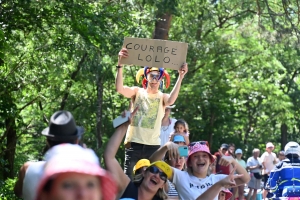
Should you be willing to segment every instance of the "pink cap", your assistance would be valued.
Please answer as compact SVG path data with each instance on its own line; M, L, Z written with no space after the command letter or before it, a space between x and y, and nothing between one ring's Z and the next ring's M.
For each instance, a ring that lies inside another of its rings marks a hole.
M228 200L231 198L232 194L228 189L222 189L221 191L225 193L225 199Z
M83 174L98 176L100 180L100 189L104 199L111 200L115 200L117 192L117 187L115 182L110 174L105 170L100 167L98 158L94 152L90 149L85 149L78 145L66 144L62 144L53 147L45 154L46 162L42 177L38 187L38 191L36 200L39 200L41 192L43 188L50 178L57 174L69 172L73 172Z
M189 148L189 152L187 160L187 164L188 163L190 156L195 153L200 152L205 152L209 154L211 162L212 164L215 160L215 159L210 152L209 147L207 145L198 143L196 142L192 147L190 144Z

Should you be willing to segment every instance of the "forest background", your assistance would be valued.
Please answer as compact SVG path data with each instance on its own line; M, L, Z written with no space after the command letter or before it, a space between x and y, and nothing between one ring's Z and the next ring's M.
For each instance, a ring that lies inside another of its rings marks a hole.
M172 116L185 119L190 126L191 140L209 140L212 151L216 151L223 142L232 143L245 151L244 160L249 157L253 148L259 148L264 151L266 142L271 141L279 152L289 140L299 141L300 117L299 84L300 60L300 4L298 0L144 0L47 0L1 0L0 5L0 186L0 199L18 199L13 195L12 188L20 167L25 161L41 159L45 148L45 138L40 133L48 124L50 116L57 110L68 110L72 112L78 124L86 129L83 139L87 146L95 150L100 158L107 142L113 132L112 120L128 107L129 101L116 93L114 83L118 51L120 50L124 37L153 38L185 42L189 44L187 59L189 71L184 79ZM124 71L124 83L129 86L140 85L135 80L135 73L141 66L125 66ZM171 88L163 91L169 92L176 82L177 71L168 70L171 76ZM116 158L123 164L124 148L122 144Z

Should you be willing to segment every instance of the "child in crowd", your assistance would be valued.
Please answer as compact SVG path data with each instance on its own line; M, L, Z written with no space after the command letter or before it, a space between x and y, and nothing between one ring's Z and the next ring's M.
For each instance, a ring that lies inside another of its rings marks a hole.
M179 145L180 146L186 146L186 141L184 136L180 135L175 135L173 138L172 142L173 142Z
M232 194L228 189L222 189L224 190L220 191L218 198L218 200L229 200L231 198Z
M188 125L185 120L181 119L178 119L175 123L174 127L174 131L170 136L170 141L173 141L174 140L174 136L178 135L182 135L185 139L185 144L188 145L190 143L189 138L189 130Z

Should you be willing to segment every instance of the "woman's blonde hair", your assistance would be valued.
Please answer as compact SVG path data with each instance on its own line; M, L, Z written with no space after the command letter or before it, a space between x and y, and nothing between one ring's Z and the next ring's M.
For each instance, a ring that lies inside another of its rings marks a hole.
M138 186L141 184L144 178L144 173L147 173L147 169L145 172L134 176L133 179L133 183ZM168 199L168 196L164 189L164 187L160 188L159 188L155 195L156 196L157 196L162 199Z

